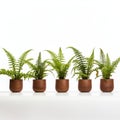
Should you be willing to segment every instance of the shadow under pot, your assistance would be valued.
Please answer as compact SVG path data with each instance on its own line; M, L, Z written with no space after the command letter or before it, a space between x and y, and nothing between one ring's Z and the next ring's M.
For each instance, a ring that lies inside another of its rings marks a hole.
M69 89L69 80L67 79L56 79L56 91L59 92L67 92Z
M101 79L100 82L100 88L102 92L112 92L114 88L114 80L112 79Z
M12 92L21 92L23 88L23 80L12 80L11 78L9 88L11 91Z
M37 80L33 80L33 91L36 92L44 92L46 89L46 80L45 79L39 80L41 79Z
M81 92L90 92L92 88L92 83L91 79L83 79L85 80L81 79L78 81L78 90Z

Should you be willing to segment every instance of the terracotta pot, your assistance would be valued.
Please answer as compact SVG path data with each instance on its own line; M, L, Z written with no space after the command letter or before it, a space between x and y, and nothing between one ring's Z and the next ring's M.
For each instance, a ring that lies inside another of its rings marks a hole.
M33 91L36 92L44 92L46 89L46 80L44 79L40 80L33 80Z
M91 79L86 79L82 80L82 79L78 81L78 90L81 92L90 92L92 88L92 83Z
M11 78L9 88L12 92L21 92L23 88L23 80L12 80Z
M59 92L67 92L69 88L69 80L67 79L57 79L56 82L56 91Z
M114 88L114 80L112 79L101 79L100 82L100 88L102 92L112 92Z

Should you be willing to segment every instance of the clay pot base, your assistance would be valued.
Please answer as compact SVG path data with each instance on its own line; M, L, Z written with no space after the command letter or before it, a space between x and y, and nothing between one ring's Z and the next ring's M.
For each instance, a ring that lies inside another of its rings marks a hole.
M112 92L114 88L114 80L113 79L109 79L105 80L106 79L101 79L100 82L100 88L102 92Z
M87 80L79 80L78 83L78 90L81 92L90 92L92 88L92 83L90 79L85 79Z
M56 81L56 87L55 87L57 92L67 92L69 88L69 80L67 79L59 79L57 80Z
M45 79L43 80L33 80L33 91L36 92L44 92L46 89L46 80Z
M23 80L10 80L10 84L9 88L11 91L12 92L21 92L23 88Z

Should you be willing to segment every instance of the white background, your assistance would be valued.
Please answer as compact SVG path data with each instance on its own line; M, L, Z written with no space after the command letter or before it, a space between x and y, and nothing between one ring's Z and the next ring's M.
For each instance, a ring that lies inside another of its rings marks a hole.
M120 56L120 46L119 42L120 38L120 0L0 0L0 68L7 68L7 58L5 54L1 48L5 48L8 50L17 58L19 57L21 53L28 49L34 49L29 56L36 59L40 50L44 58L48 57L48 54L43 50L49 49L57 52L59 47L62 47L67 59L72 55L72 51L69 49L65 49L69 46L73 46L79 49L85 56L89 56L93 48L95 48L95 55L97 60L99 57L99 48L102 48L106 53L108 52L112 60L113 60ZM0 76L0 91L9 91L9 77L4 76ZM119 65L113 77L115 80L115 90L120 91L120 65ZM55 78L50 74L47 78L47 91L54 91L54 86ZM71 78L71 73L69 73L68 78L70 78L70 91L77 91L77 83L76 78ZM24 87L23 91L32 91L32 79L24 81ZM95 75L92 76L93 82L93 91L99 91L99 78L94 80Z

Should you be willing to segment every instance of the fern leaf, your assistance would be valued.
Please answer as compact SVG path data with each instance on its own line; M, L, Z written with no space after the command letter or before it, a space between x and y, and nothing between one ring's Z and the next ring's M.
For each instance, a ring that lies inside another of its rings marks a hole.
M80 71L81 70L83 73L84 74L86 74L87 67L86 63L87 65L87 61L86 60L80 51L73 47L68 47L72 49L75 55L76 59L75 61L74 61Z
M105 62L105 55L102 49L100 47L100 62L104 64Z
M108 54L106 56L105 66L110 67L111 65L111 61Z
M87 67L87 74L90 75L92 73L90 72L94 72L92 70L94 62L94 50L93 50L91 55L88 59L87 57L87 64L88 62Z
M15 76L14 71L11 70L1 69L0 72L1 75L6 75L10 77L12 78L10 79L15 79Z
M61 63L64 63L65 61L65 59L61 48L59 48L58 58Z
M20 70L21 71L23 66L25 63L26 58L28 54L32 49L26 51L19 57L17 70L20 74Z
M116 68L120 61L120 58L117 58L116 60L112 62L111 68L111 72L114 72Z
M15 73L16 71L16 60L14 56L8 51L4 48L3 49L6 54L8 58L9 64L10 69L12 69Z
M49 50L45 50L51 55L52 59L54 59L58 57L55 53Z
M26 62L28 65L32 70L36 70L37 69L35 65L29 61L26 61Z
M52 68L56 71L58 79L59 78L60 79L64 79L66 77L68 70L70 66L70 64L72 60L72 59L67 62L69 63L65 63L65 59L61 48L59 48L59 50L58 54L55 53L49 50L46 51L51 55L51 57L52 59L48 61L48 64L51 65Z
M112 63L108 54L106 54L106 57L103 51L102 50L101 48L100 51L100 59L101 57L100 61L95 60L97 61L95 61L102 73L102 77L105 79L109 79L112 75L112 74L115 70L117 66L120 61L120 58L118 58L114 61Z
M41 51L38 56L38 58L36 62L36 66L39 67L42 62L41 57Z

